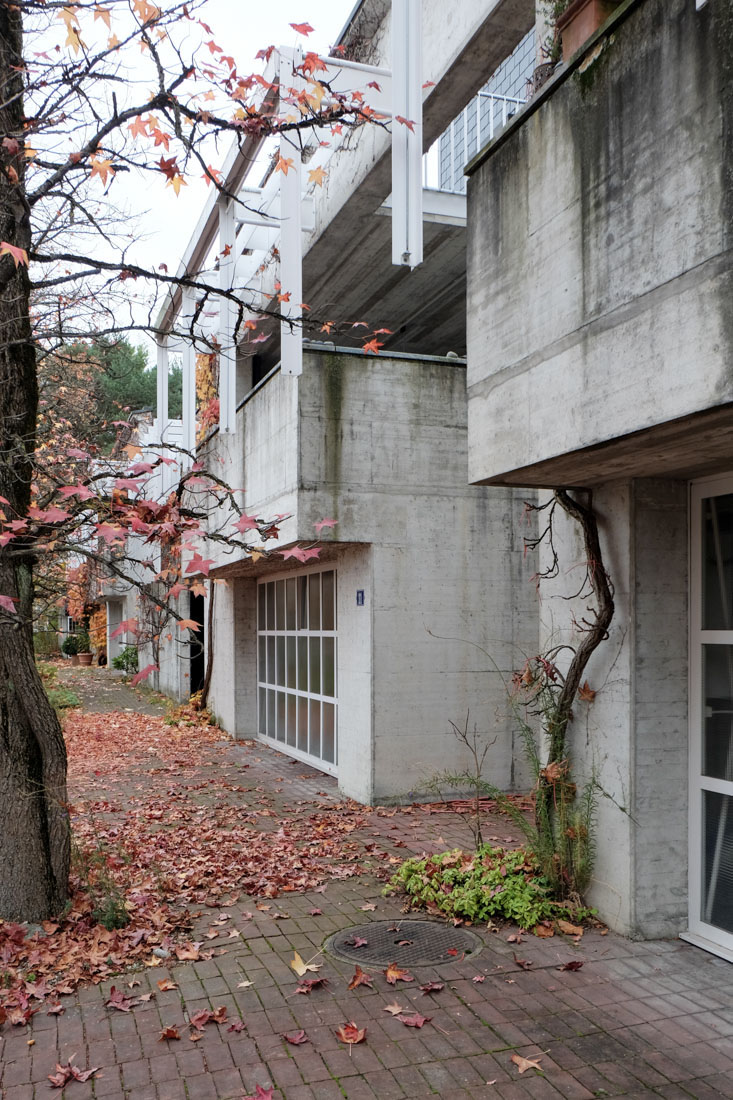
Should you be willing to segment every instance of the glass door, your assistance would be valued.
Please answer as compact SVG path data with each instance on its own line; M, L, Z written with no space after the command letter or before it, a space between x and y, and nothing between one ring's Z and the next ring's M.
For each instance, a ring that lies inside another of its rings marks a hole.
M733 958L733 476L692 484L691 510L690 697L690 931L727 956Z

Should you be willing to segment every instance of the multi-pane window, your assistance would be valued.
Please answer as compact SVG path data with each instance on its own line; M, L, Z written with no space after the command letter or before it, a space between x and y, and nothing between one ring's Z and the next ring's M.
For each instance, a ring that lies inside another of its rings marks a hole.
M337 663L336 572L326 569L280 579L262 581L258 586L258 706L260 735L278 742L285 751L312 758L313 764L334 772L337 764Z

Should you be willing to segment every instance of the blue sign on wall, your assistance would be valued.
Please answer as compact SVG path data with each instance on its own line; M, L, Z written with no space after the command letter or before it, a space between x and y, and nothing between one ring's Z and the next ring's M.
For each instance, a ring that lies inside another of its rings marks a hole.
M364 590L357 590L356 595L356 602L357 606L364 606L365 599L365 595Z

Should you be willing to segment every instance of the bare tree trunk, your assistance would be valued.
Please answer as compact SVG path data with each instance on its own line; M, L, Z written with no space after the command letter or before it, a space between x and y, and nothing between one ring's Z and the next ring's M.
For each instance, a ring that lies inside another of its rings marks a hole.
M0 609L0 917L16 920L38 920L58 913L66 902L70 848L70 833L66 794L66 752L58 719L46 696L34 662L32 628L33 596L33 548L19 537L0 549L0 594L14 600L14 613ZM30 286L27 268L7 255L0 259L0 496L6 499L0 505L9 520L26 516L29 507L38 398L34 347L32 343L29 313ZM22 21L20 12L4 0L0 0L0 134L11 141L2 147L0 170L0 240L26 250L30 249L30 219L24 193ZM13 140L19 143L20 151L13 154Z

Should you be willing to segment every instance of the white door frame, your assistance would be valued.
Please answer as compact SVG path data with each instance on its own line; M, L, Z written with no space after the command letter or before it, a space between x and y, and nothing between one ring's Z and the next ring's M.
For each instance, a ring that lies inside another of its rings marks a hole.
M681 937L733 962L733 935L709 923L703 912L703 793L707 791L733 796L733 782L702 775L703 721L702 653L704 644L733 644L733 630L702 630L702 501L711 497L733 493L733 473L691 482L690 515L689 649L689 853L688 871L689 891L689 931Z

